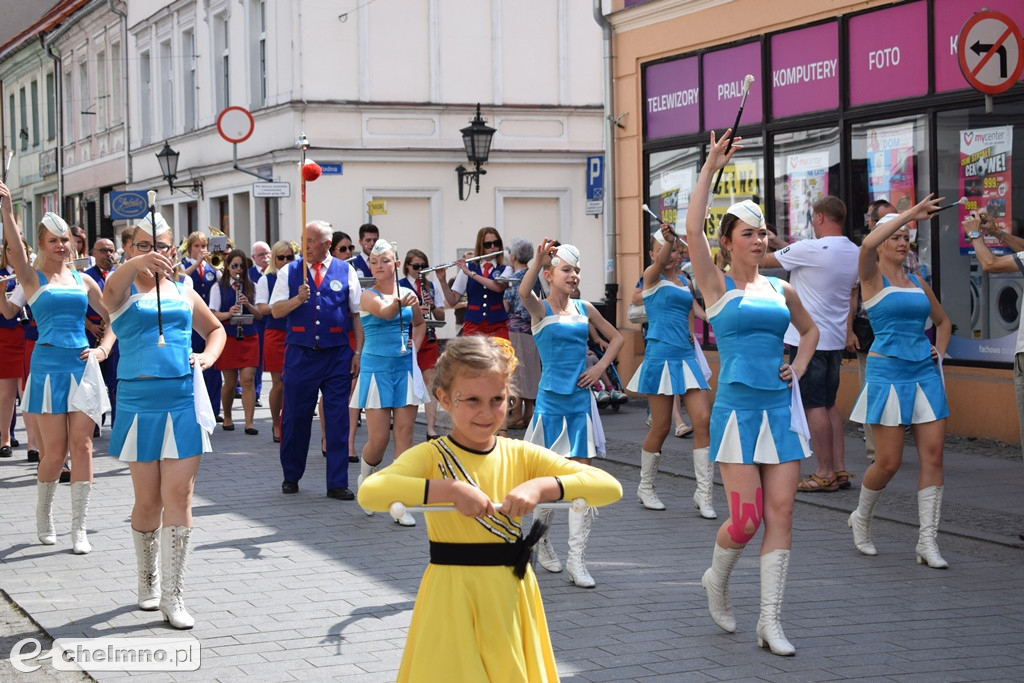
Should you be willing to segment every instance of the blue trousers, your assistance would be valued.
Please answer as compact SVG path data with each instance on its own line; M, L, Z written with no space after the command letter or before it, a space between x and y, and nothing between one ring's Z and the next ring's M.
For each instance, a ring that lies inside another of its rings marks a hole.
M320 349L292 345L287 345L282 377L283 396L280 457L285 481L298 482L304 474L311 433L311 424L317 408L318 392L323 394L327 451L326 485L327 489L348 487L348 452L347 441L349 430L348 403L352 379L351 371L352 351L348 346Z

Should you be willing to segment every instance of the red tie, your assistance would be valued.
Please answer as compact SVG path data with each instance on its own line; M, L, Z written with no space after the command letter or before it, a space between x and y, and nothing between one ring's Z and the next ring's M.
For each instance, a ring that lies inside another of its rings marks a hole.
M200 279L202 279L204 275L204 265L201 261L199 264L199 273Z
M317 289L319 289L321 285L323 280L323 276L322 272L323 264L317 263L313 265L315 271L314 283Z
M486 279L489 277L493 267L492 263L486 262L483 265L483 275Z

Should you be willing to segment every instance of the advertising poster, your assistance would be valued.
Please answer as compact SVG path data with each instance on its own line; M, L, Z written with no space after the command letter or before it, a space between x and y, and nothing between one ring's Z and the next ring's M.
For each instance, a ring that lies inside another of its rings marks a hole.
M882 127L869 130L867 142L867 163L870 201L885 199L895 206L898 212L905 211L917 203L915 197L914 146L914 127L912 123ZM912 232L916 229L916 222L907 225Z
M960 130L960 156L959 185L962 197L966 197L967 202L960 207L960 222L972 211L987 212L1001 229L1011 231L1011 189L1012 126ZM986 237L985 242L994 252L1007 252L996 238ZM960 239L961 253L973 253L972 249L962 233Z
M718 229L725 213L731 204L745 200L752 199L763 206L761 194L761 173L759 169L759 163L753 160L744 160L740 159L724 167L721 182L717 191L714 195L708 218L705 223L705 230L713 250L717 250L718 240Z
M815 238L812 222L813 204L820 199L828 195L828 177L829 155L828 151L787 155L786 161L789 216L790 241Z
M690 168L663 173L660 178L661 192L659 199L660 204L658 213L663 223L676 226L677 232L681 232L685 223L686 213L689 200L689 195L693 186L693 172Z

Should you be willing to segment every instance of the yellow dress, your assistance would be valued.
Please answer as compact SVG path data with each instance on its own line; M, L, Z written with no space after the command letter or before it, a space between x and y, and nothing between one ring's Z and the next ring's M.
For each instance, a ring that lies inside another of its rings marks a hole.
M558 681L558 676L538 584L530 566L522 580L515 577L510 566L469 566L429 564L421 581L397 681ZM540 446L499 437L493 450L487 453L466 450L447 437L414 446L391 465L366 479L358 493L359 504L367 509L384 512L396 501L409 506L424 504L428 479L456 479L471 483L499 502L517 485L537 477L558 476L563 485L566 502L582 496L590 506L608 505L622 498L620 482L602 470L570 461ZM511 543L525 537L520 518L510 518L500 514L484 519L466 517L455 511L425 513L428 536L435 543Z

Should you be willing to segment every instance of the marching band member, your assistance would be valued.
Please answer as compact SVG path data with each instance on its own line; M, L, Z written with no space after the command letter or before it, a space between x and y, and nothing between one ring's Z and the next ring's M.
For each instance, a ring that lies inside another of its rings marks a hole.
M0 319L0 458L12 458L12 417L15 413L15 404L24 370L25 329L20 323L16 313L21 310L10 303L8 295L18 285L13 268L9 263L9 250L5 241L3 253L0 257L0 275L12 277L3 283L0 292L0 312L4 312L4 317Z
M98 362L107 357L115 338L108 328L96 349L90 349L85 334L85 312L90 304L106 322L107 314L97 284L71 268L68 259L71 242L70 230L62 217L49 212L44 215L37 230L38 254L35 267L30 265L12 209L10 189L0 182L4 236L11 249L11 262L32 307L39 329L39 340L35 346L24 401L35 417L42 441L41 458L37 473L37 529L40 542L48 546L57 542L52 515L52 504L65 454L71 452L72 550L77 555L92 551L86 532L86 520L92 485L92 437L94 426L99 423L102 407L95 405L83 405L85 392L79 392L89 357ZM95 376L88 379L102 384L97 365Z
M195 405L197 370L211 367L225 345L225 331L195 291L172 279L174 240L172 229L157 212L154 231L149 215L138 223L127 261L107 279L103 300L112 312L111 323L124 352L117 369L120 376L119 404L110 441L110 454L128 464L135 496L131 524L138 570L138 606L145 611L161 610L165 621L177 629L192 629L195 619L186 611L183 598L185 570L190 547L193 522L191 510L192 495L202 453L211 452L208 429L212 430L214 422L202 427ZM192 354L191 335L194 330L207 342L203 353ZM167 344L157 344L161 333Z
M353 325L358 350L362 345L363 331L358 316L361 290L357 271L342 260L333 258L329 252L332 234L331 226L323 221L313 221L306 225L306 237L302 259L288 264L281 270L269 301L274 317L286 319L286 338L284 398L281 429L281 459L284 478L281 491L286 494L298 493L298 481L304 473L313 417L319 391L323 393L327 422L327 496L339 500L353 500L355 496L348 486L347 436L349 427L347 406L353 376L359 374L359 355L349 346L348 325ZM303 273L303 260L308 266L308 274Z
M116 251L112 239L100 238L94 244L92 255L94 264L83 272L92 278L103 293L107 276L115 269ZM112 407L111 423L116 415L116 404L117 366L119 355L119 345L115 342L111 350L111 356L99 364L101 369ZM91 347L95 347L102 336L105 326L99 314L89 307L86 314L86 335Z
M369 258L373 247L379 238L379 231L378 227L371 223L367 223L360 226L358 234L361 251L350 264L358 270L361 277L373 277L372 270L369 264Z
M263 317L255 303L255 288L248 275L245 252L236 248L224 259L225 269L218 286L211 288L209 306L215 317L222 322L228 335L225 352L221 354L215 365L223 374L221 397L224 418L222 428L226 431L234 431L232 412L235 388L240 378L246 435L258 435L258 429L254 427L255 390L254 386L256 370L259 364L259 340L256 321ZM240 326L231 322L232 316L247 314L254 316L254 321Z
M420 275L423 269L429 268L429 261L425 253L417 249L412 249L407 252L403 268L404 277L398 282L400 286L416 292L419 302L421 312L425 319L429 316L438 321L444 321L443 295L437 284L429 281ZM435 367L440 353L436 336L429 328L426 332L421 346L417 346L416 357L426 387L430 387L435 373ZM424 406L427 439L438 439L435 426L437 404L427 393L429 402Z
M296 258L290 242L282 240L275 243L271 251L271 261L263 275L256 285L256 304L265 321L264 353L263 357L265 370L271 373L272 385L269 396L269 405L271 414L273 441L279 444L280 436L283 384L281 375L283 370L285 354L285 320L274 318L269 304L270 294L273 290L280 270Z
M356 248L348 234L342 231L333 231L330 253L336 258L343 260L351 259ZM350 463L358 463L360 459L355 448L355 437L360 418L361 409L349 407L348 455ZM350 347L356 348L354 330L350 327L348 331ZM319 403L319 414L322 426L324 422L323 400L321 396ZM322 439L322 449L326 454L326 442ZM355 389L355 383L353 383L353 392ZM322 434L326 432L323 428Z
M189 255L182 260L185 274L191 278L194 289L208 306L211 289L216 286L219 276L218 270L212 267L208 261L210 254L208 250L209 240L204 233L196 231L187 236L185 252ZM221 422L221 399L222 373L213 367L204 370L204 381L217 419ZM205 349L205 341L195 332L192 337L193 353L202 353Z
M448 306L454 308L465 293L467 299L462 336L478 335L497 336L508 339L507 313L504 306L503 294L508 285L496 282L495 278L508 278L513 271L504 262L502 239L493 227L485 227L478 231L474 252L474 256L490 256L486 259L467 263L465 258L457 260L455 264L460 270L453 284L449 285L444 275L446 268L435 271Z

